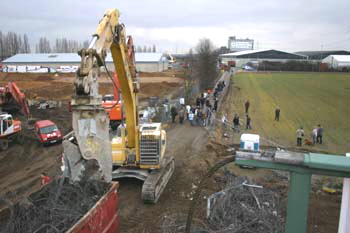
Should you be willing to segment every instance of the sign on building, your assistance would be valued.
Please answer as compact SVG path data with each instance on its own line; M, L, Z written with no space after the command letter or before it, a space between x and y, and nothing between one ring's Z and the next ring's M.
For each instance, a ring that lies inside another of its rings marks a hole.
M233 52L249 50L253 50L254 48L254 40L250 39L236 39L235 35L234 37L229 37L228 44L228 48Z

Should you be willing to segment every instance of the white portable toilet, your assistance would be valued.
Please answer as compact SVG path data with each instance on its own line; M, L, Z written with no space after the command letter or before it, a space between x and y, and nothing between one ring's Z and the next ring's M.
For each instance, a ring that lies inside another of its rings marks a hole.
M240 149L242 150L259 151L260 149L260 136L256 134L243 134L241 135L240 144Z

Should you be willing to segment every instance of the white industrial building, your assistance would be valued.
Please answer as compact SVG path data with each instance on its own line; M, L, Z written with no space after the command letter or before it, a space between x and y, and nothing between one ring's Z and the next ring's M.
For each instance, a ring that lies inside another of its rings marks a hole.
M342 71L350 71L350 55L330 55L328 56L322 60L322 63L324 63L328 64L328 68L337 70Z
M48 54L18 54L11 57L1 62L4 71L13 72L71 72L75 72L79 66L81 61L81 57L76 53L52 53ZM136 69L141 72L160 72L168 69L168 61L165 54L161 53L136 53L135 55ZM114 65L112 59L111 54L107 54L106 63L107 67L110 71L114 71Z
M162 53L136 53L135 56L136 65L136 69L141 72L161 72L168 69L168 60L166 55Z

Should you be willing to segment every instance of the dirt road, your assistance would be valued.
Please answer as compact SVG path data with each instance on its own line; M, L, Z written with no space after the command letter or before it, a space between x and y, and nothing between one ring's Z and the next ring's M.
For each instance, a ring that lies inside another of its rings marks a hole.
M190 201L188 196L192 188L192 184L197 181L200 176L206 169L207 165L205 161L208 157L208 153L203 150L208 139L206 131L200 127L191 127L187 121L184 125L172 124L167 131L167 143L166 156L175 156L175 170L173 175L164 192L156 205L143 204L141 200L141 192L142 182L127 180L122 180L119 191L120 201L120 222L121 232L139 233L144 231L149 232L159 232L159 224L164 216L181 213L185 214Z

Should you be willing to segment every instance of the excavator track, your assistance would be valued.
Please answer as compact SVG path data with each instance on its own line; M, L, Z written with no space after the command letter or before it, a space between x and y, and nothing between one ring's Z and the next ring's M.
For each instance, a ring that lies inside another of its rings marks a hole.
M161 166L161 169L152 171L144 182L143 186L142 187L142 200L147 203L151 203L155 204L164 190L174 171L175 166L174 157L165 157Z

